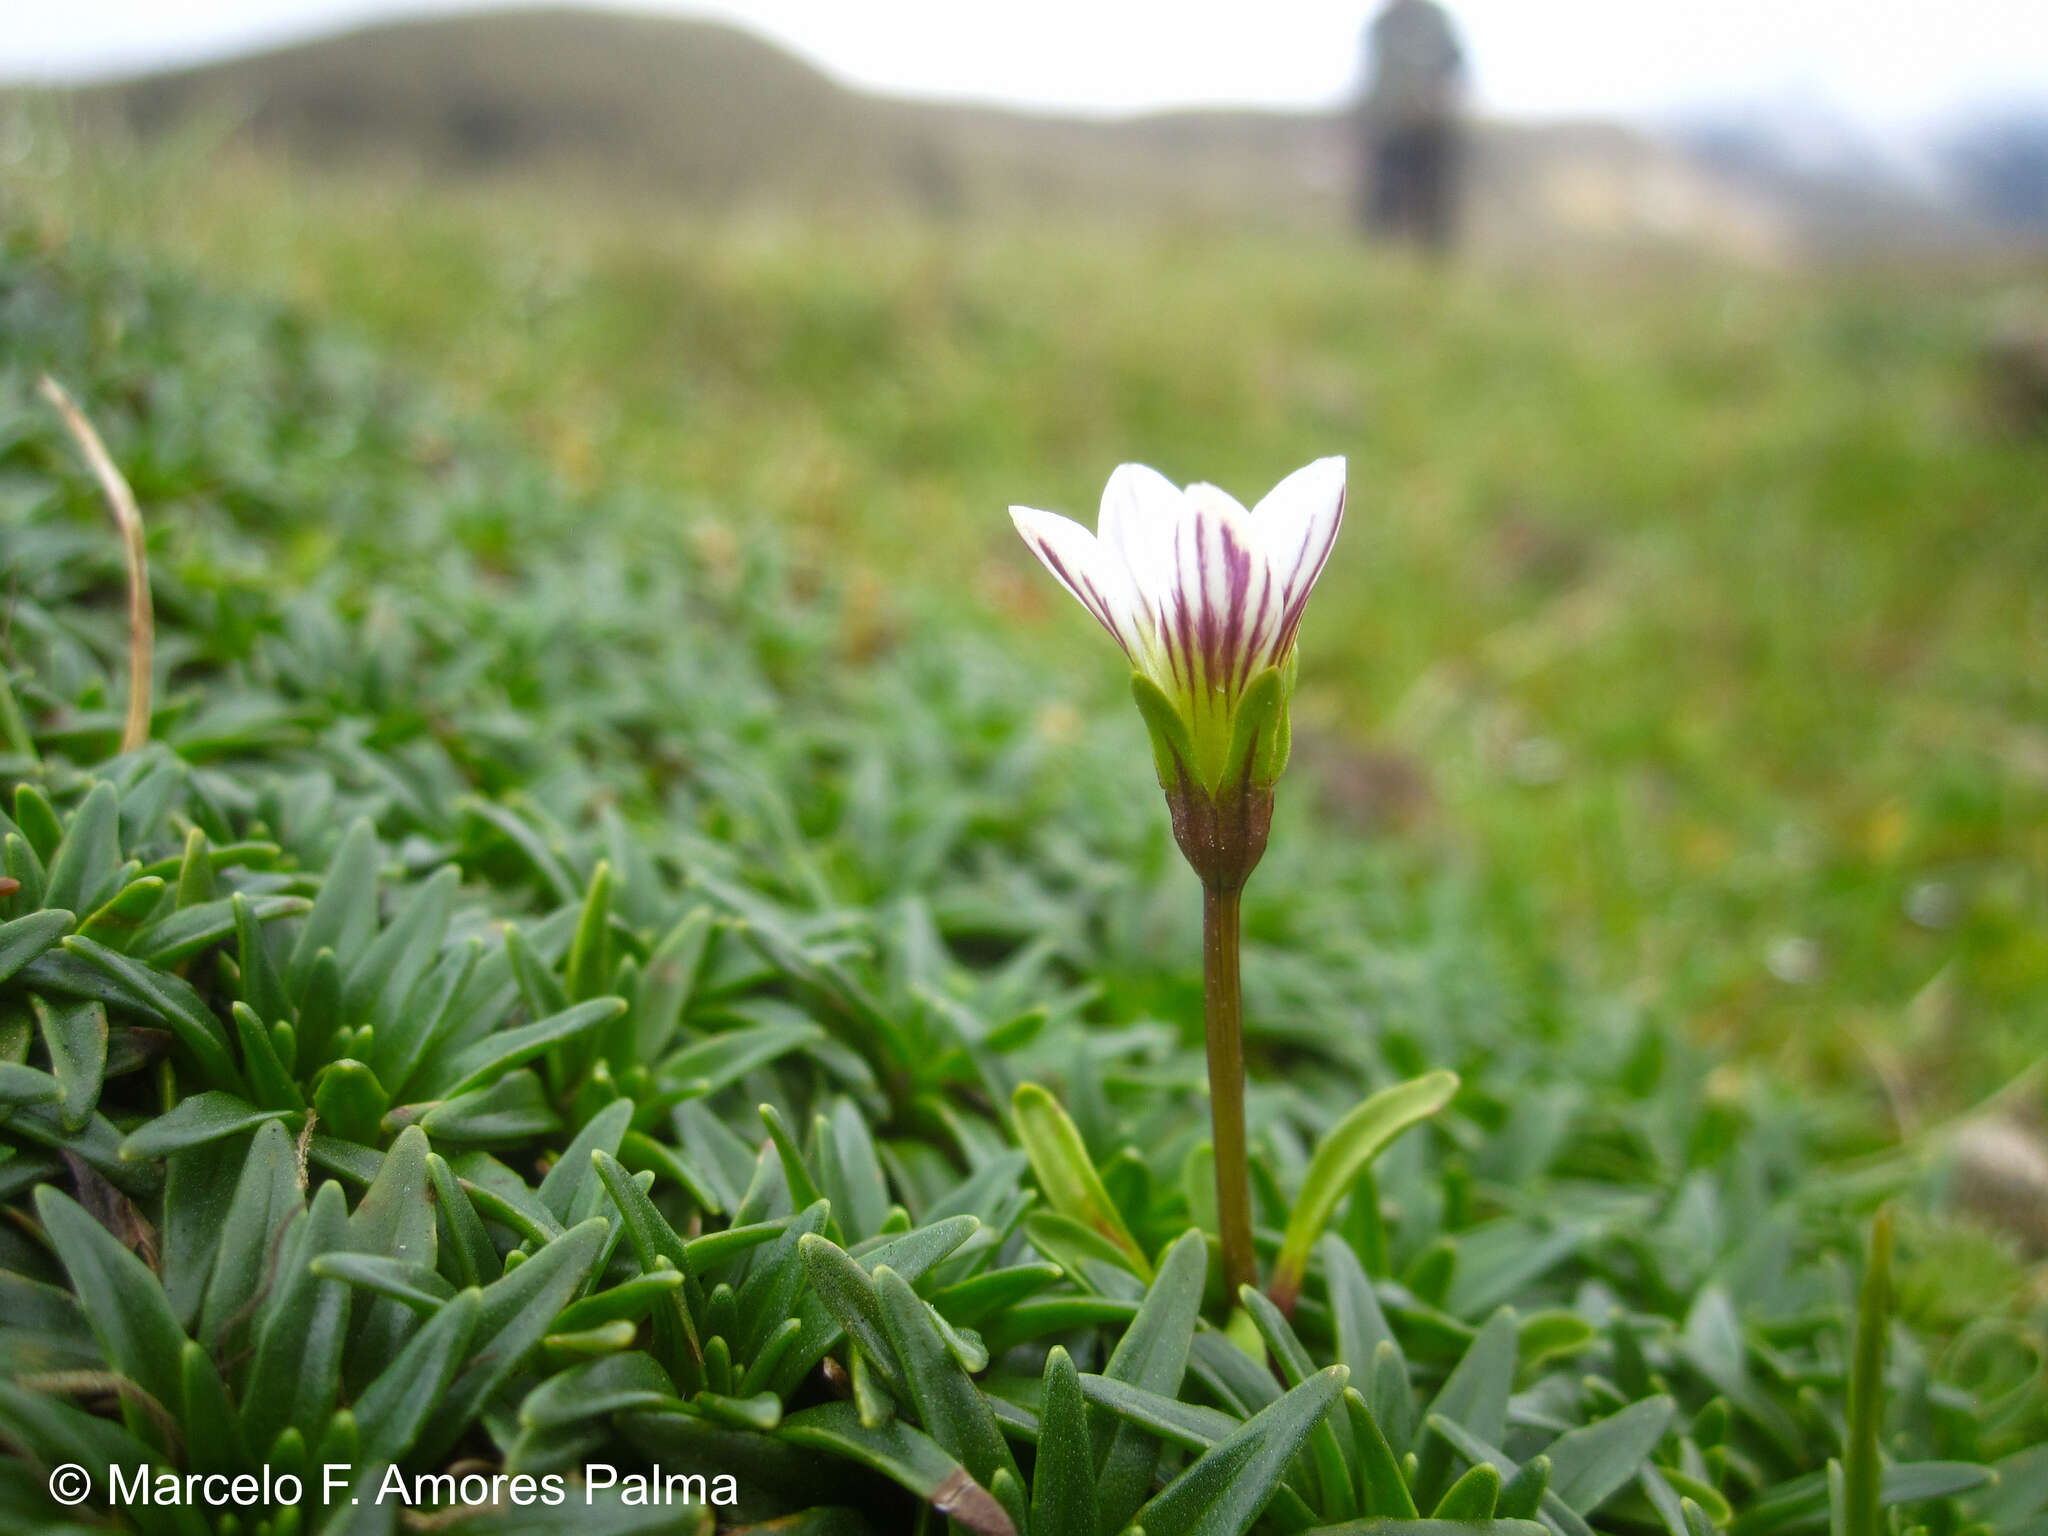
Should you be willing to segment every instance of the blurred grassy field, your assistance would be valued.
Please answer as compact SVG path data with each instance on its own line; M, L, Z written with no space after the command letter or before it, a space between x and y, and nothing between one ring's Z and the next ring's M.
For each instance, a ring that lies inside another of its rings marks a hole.
M1351 456L1350 520L1306 629L1298 730L1337 835L1394 839L1478 867L1524 951L1744 1049L1758 1066L1879 1082L1902 1125L1991 1089L2039 1055L2048 1003L2048 448L2002 434L1985 412L1976 360L1986 318L2008 287L2048 281L2043 270L1774 275L1696 268L1435 272L1327 238L1193 227L1008 227L687 217L397 182L352 182L208 156L12 172L5 189L57 226L149 244L221 281L280 290L371 338L463 401L518 422L574 482L623 477L673 497L678 538L714 561L758 524L774 527L814 579L846 590L850 652L878 649L906 624L967 620L998 626L1070 674L1077 705L1116 698L1113 653L1016 544L1003 508L1022 500L1091 519L1101 481L1125 458L1254 497L1287 470L1324 452Z

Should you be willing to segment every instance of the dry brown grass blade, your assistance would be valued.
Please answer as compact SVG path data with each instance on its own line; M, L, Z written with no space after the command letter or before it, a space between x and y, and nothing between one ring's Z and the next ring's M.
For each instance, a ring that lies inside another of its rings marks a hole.
M131 489L88 419L64 389L47 374L39 382L40 392L57 410L98 481L123 539L127 564L129 623L129 698L121 746L123 752L134 751L147 742L150 728L153 667L154 624L142 519Z

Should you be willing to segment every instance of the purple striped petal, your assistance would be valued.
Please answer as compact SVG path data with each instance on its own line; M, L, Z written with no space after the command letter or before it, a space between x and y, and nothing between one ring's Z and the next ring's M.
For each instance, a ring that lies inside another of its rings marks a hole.
M1175 545L1178 578L1177 599L1167 633L1192 692L1202 696L1218 690L1232 697L1273 658L1267 653L1277 632L1280 610L1275 583L1250 514L1232 497L1213 486L1198 484L1187 487Z
M1140 640L1131 621L1127 581L1114 560L1105 560L1094 534L1062 515L1015 505L1010 510L1017 531L1050 572L1101 623L1135 663L1140 655Z
M1279 590L1279 622L1274 649L1275 658L1284 657L1294 640L1307 600L1330 554L1343 517L1346 498L1346 460L1341 456L1321 459L1289 475L1264 497L1251 514Z

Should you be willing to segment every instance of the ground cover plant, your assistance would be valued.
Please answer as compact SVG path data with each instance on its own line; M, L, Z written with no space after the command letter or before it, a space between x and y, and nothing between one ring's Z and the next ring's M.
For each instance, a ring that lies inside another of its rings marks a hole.
M669 513L622 482L577 495L492 428L453 418L362 351L290 310L219 294L149 262L11 222L0 250L0 542L8 584L0 937L0 1439L0 1529L97 1529L107 1488L67 1513L48 1493L61 1465L299 1477L307 1497L230 1511L129 1500L116 1517L141 1530L686 1529L1228 1532L1413 1529L1421 1536L2039 1530L2048 1512L2038 1332L1984 1248L1940 1221L1916 1157L1878 1157L1860 1101L1729 1074L1650 1011L1519 963L1461 875L1317 835L1307 804L1285 802L1245 914L1253 1220L1263 1273L1307 1254L1293 1308L1222 1288L1207 1156L1192 878L1177 863L1136 721L1073 708L1060 681L971 629L930 628L850 667L835 596L793 590L767 537L680 551ZM146 508L157 636L149 740L123 752L130 608L120 540L36 379L51 373L92 413ZM423 1477L563 1478L564 1504L467 1509ZM732 1504L635 1504L631 1479L654 1469L731 1480ZM1393 1136L1359 1108L1450 1071L1455 1095ZM584 1505L586 1466L619 1474Z
M1128 459L1247 492L1320 454L1342 452L1375 519L1335 554L1306 627L1296 724L1342 835L1404 840L1485 871L1482 918L1533 974L1560 963L1736 1049L1755 1068L1868 1088L1872 1112L1909 1134L1998 1090L2040 1056L2036 1023L2048 990L2048 746L2037 590L2048 562L2039 441L2007 430L1987 403L1981 351L2001 312L2042 284L2041 264L1759 271L1700 264L1428 271L1370 255L1332 231L1273 231L1244 220L929 224L603 204L576 183L431 183L282 169L198 137L170 152L93 155L60 136L17 129L12 190L54 226L113 233L337 319L517 429L573 484L630 480L712 546L761 521L779 528L796 576L823 574L845 592L845 648L870 651L932 613L1001 628L1071 674L1070 700L1118 690L992 508L1092 508L1108 467Z

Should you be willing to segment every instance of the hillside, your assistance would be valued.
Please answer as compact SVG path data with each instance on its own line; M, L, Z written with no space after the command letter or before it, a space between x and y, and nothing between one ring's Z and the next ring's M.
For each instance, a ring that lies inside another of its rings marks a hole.
M883 98L848 88L768 42L731 27L694 20L558 8L389 24L215 64L81 88L65 96L82 125L154 138L180 130L237 135L305 166L401 168L431 177L540 179L586 196L642 203L650 194L697 208L757 203L913 211L938 218L1086 214L1220 218L1328 225L1344 216L1355 174L1348 124L1338 115L1189 111L1123 119L1084 119ZM1868 238L1872 227L1920 245L1950 237L1936 214L1877 201L1863 217L1853 188L1821 207L1797 188L1731 173L1655 139L1612 125L1523 126L1483 124L1474 136L1472 231L1477 246L1504 253L1668 246L1766 264Z

